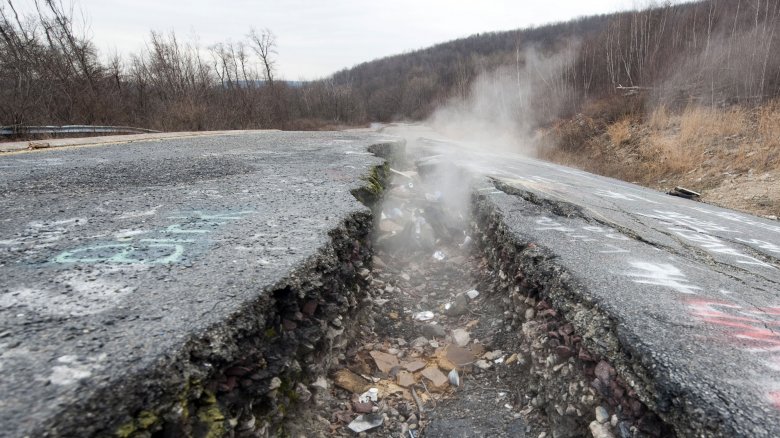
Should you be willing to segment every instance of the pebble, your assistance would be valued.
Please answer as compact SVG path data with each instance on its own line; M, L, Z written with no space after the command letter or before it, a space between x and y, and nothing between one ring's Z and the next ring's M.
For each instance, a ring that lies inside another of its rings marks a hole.
M499 350L494 350L496 351L491 351L484 354L483 358L490 361L494 360L503 356L503 351Z
M424 347L428 345L429 341L426 337L419 337L412 341L411 346L414 347Z
M327 390L329 385L327 379L323 376L319 376L311 385L312 388L319 390Z
M602 406L595 407L596 422L597 420L600 424L604 424L608 422L610 418L608 411Z
M480 359L474 363L474 365L481 369L485 370L490 368L491 367L491 363L483 359Z
M602 424L597 421L590 422L589 428L593 437L594 438L615 438L610 429L607 425Z
M454 329L452 333L453 342L457 345L461 347L465 347L470 341L470 336L469 332L463 329Z

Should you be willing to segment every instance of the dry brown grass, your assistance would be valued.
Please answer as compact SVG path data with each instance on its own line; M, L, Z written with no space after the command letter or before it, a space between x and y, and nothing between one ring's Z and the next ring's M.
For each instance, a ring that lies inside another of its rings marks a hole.
M629 144L631 139L631 121L628 117L606 127L607 129L607 133L613 145L620 146Z
M664 107L657 107L642 121L630 116L624 116L612 122L605 119L589 119L589 124L577 123L573 120L560 122L558 132L549 132L548 139L555 147L547 147L542 154L544 158L597 173L662 189L669 188L679 184L695 189L715 188L728 178L740 175L755 175L762 172L780 172L780 100L753 110L737 107L723 109L691 106L677 114ZM560 131L562 125L572 131ZM574 149L571 144L576 143L579 147ZM569 144L564 144L558 140L566 140Z
M658 130L663 129L669 128L672 120L669 111L665 105L661 105L661 106L652 111L648 120L648 124L650 128Z
M679 118L680 134L680 140L685 143L692 144L711 141L717 138L733 136L743 134L747 127L748 113L743 109L739 108L735 108L724 111L716 109L697 106L687 108Z

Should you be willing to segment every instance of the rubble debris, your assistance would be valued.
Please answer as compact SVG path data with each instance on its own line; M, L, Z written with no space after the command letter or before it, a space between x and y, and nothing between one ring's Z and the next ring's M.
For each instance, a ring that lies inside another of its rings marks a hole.
M379 390L372 387L359 396L359 403L377 402L378 398Z
M390 373L393 368L399 366L399 362L397 356L379 351L371 351L370 355L373 359L378 369L385 374Z
M371 383L348 369L340 369L335 372L334 377L334 384L338 387L353 393L359 394L365 392Z
M461 386L460 385L460 378L456 368L455 370L454 367L448 374L448 379L451 385L457 387Z
M667 194L688 199L697 200L701 198L701 194L692 190L682 187L678 186L666 193Z
M396 377L398 385L402 387L407 388L416 383L416 380L411 372L405 371L400 371Z
M466 292L466 296L471 300L472 300L478 297L480 293L475 289L473 289Z
M428 321L434 318L434 313L431 311L422 311L414 314L413 318L418 321Z
M357 417L348 425L349 429L356 433L360 433L377 428L383 425L384 419L381 414L364 414Z
M426 363L420 360L414 360L416 361L408 362L404 363L403 366L406 370L413 373L422 369L426 366Z
M51 146L49 142L38 142L32 141L28 143L28 149L32 150L50 148Z
M459 328L452 331L452 338L454 343L460 347L464 347L469 344L470 340L470 335L468 331Z
M434 366L429 366L422 371L421 375L430 381L436 390L440 390L445 389L449 381L447 377L441 371L438 367Z
M450 316L459 316L464 314L468 312L468 299L466 294L458 294L455 298L454 302L449 303L445 304L444 313Z
M609 421L610 417L608 411L602 406L598 406L595 410L596 419L599 423L603 424Z
M604 424L602 424L597 421L590 422L589 428L593 437L594 438L615 438L614 434L613 434L608 426Z
M483 370L487 370L491 367L491 363L483 359L482 359L475 361L474 365L479 368Z
M438 250L434 252L432 256L433 258L439 261L443 261L446 257L446 256L442 251Z
M445 347L436 353L437 362L441 368L446 370L459 369L463 369L467 366L472 364L476 359L475 354L469 350L452 344Z

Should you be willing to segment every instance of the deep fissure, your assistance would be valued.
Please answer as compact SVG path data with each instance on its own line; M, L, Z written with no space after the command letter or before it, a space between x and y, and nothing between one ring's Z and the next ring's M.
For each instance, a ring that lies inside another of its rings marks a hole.
M302 424L326 426L329 433L351 437L364 426L370 436L499 436L570 437L588 435L599 437L675 436L673 430L639 399L639 395L620 376L633 375L623 362L617 369L597 352L621 348L607 321L598 333L588 333L586 338L611 344L589 349L575 328L585 326L582 321L568 321L562 314L582 319L599 317L586 306L560 301L560 295L548 295L551 289L565 290L571 286L569 275L551 261L556 257L530 242L520 244L503 232L500 218L491 213L474 185L462 183L472 177L438 156L418 158L415 164L392 160L392 177L375 212L371 296L373 331L361 333L348 350L347 361L330 375L333 387L327 396L316 401L317 407ZM360 394L374 386L381 392L377 402L366 402ZM630 351L622 355L630 361Z
M486 203L487 195L473 188L471 175L448 163L445 157L422 157L412 164L390 144L373 146L370 151L389 160L387 165L377 167L353 195L373 210L354 214L330 234L332 245L227 324L221 325L187 347L188 358L170 358L175 376L148 379L160 383L156 408L142 410L102 431L118 436L353 436L357 419L371 436L498 436L571 437L591 434L597 437L645 437L674 436L671 428L640 400L651 393L638 394L622 378L639 375L632 368L630 351L622 351L620 363L610 363L604 354L621 348L610 322L576 297L576 282L554 262L555 256L532 242L519 242L505 230L500 216ZM140 387L129 390L129 400L142 399L149 389ZM377 388L376 401L364 399L370 388ZM644 375L638 388L653 383Z

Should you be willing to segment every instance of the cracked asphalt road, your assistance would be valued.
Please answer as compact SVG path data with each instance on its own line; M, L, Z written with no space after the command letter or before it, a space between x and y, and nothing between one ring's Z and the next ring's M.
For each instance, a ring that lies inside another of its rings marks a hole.
M451 162L476 176L479 196L503 216L503 222L517 240L550 249L555 264L565 269L565 281L574 286L572 299L607 316L619 346L602 345L615 361L625 363L623 370L640 381L632 382L647 404L673 422L677 422L682 435L711 436L780 436L780 223L657 192L632 184L512 154L494 154L432 137L416 140L429 155L442 154L439 160ZM590 333L581 333L599 345L598 327L589 327Z
M381 160L366 150L370 145L387 142L388 138L368 133L311 133L265 132L152 141L140 143L54 149L0 156L0 423L0 436L24 436L67 409L87 399L99 388L110 387L125 377L147 372L179 354L185 344L215 325L223 322L330 243L328 233L351 214L368 210L350 194ZM108 401L100 411L113 409ZM121 400L122 388L115 389Z

